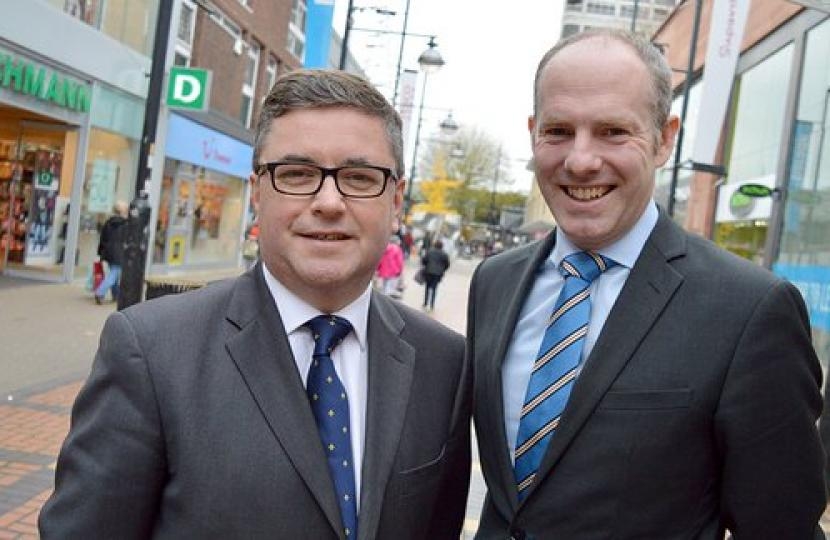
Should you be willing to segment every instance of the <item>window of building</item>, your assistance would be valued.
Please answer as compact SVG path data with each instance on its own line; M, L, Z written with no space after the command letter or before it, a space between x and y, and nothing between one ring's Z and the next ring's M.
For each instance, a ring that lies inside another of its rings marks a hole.
M581 12L583 9L583 0L568 0L566 7L566 11L577 12Z
M241 39L242 33L240 27L214 5L211 8L212 11L210 17L224 30L236 40Z
M662 21L668 16L669 10L665 8L655 6L653 9L653 19L655 20Z
M676 0L653 0L654 5L659 5L671 7L674 7L676 3Z
M624 5L620 7L620 15L621 17L630 19L634 17L634 5ZM638 5L636 13L637 20L643 20L649 18L651 13L649 8L645 6Z
M266 75L267 87L266 92L263 96L263 100L274 86L279 70L278 66L279 66L278 60L273 56L269 54L268 63L266 69Z
M616 5L603 2L588 2L586 6L586 11L590 13L606 15L615 15L616 11Z
M290 53L301 60L304 54L305 39L305 35L304 31L307 12L307 4L306 0L293 0L293 4L289 21L289 29L287 41L287 47Z
M580 28L579 25L573 24L567 24L563 25L561 37L564 38L568 37L579 32Z
M153 37L158 6L158 0L48 0L53 6L99 30L122 43L147 56L152 55Z
M191 0L182 0L179 22L176 35L176 40L174 56L174 64L178 66L189 66L192 53L192 48L195 26L196 8Z
M245 70L242 88L242 97L240 111L240 121L246 127L250 127L251 119L253 108L259 61L260 49L259 45L254 42L246 47L247 51L244 58L245 64Z

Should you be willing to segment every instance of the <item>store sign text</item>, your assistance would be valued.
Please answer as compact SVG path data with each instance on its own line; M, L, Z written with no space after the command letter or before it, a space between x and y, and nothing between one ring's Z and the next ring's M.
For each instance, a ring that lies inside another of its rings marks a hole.
M65 76L39 65L16 58L8 54L0 54L0 86L74 111L85 113L90 111L91 91L88 85Z

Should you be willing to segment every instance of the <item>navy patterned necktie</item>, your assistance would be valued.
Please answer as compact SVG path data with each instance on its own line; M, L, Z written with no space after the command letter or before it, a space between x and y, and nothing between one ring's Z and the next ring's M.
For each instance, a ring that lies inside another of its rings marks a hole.
M308 373L306 388L318 429L339 503L346 538L357 538L357 520L355 474L356 469L353 461L350 434L349 408L347 394L336 372L330 354L352 330L351 324L345 319L331 315L321 315L310 320L304 325L312 331L315 344L312 363Z
M590 317L590 285L602 272L617 264L612 260L592 252L578 252L565 257L558 270L565 278L563 287L552 312L536 359L531 373L521 414L515 449L514 473L517 484L519 500L523 500L535 478L537 470L547 447L560 421L579 370L581 355Z

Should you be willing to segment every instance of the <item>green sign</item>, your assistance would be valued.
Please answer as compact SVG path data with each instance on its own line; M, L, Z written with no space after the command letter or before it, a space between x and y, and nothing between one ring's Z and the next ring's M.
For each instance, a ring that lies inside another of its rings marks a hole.
M167 105L172 108L195 110L207 110L209 99L211 72L204 69L177 67L170 67L167 97Z
M0 53L0 87L33 97L70 110L85 113L90 112L91 90L89 85L37 64L6 53Z
M774 192L774 190L766 185L754 183L748 183L740 186L738 190L741 194L748 197L759 198L771 196Z

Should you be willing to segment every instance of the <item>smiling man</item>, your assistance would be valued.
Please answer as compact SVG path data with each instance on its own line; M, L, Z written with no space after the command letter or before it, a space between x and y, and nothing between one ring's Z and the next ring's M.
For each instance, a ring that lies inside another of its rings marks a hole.
M821 370L812 347L805 307L797 289L766 271L678 228L653 202L654 174L671 153L679 120L670 114L670 69L653 44L620 30L593 30L562 40L543 57L536 73L534 113L529 122L538 185L557 222L557 229L542 241L488 259L478 267L471 286L468 319L468 352L474 373L474 415L483 471L488 491L476 539L677 539L722 540L727 529L735 539L824 539L817 522L824 509L823 456L815 425L821 407L820 390Z
M390 234L398 228L404 185L400 118L382 95L361 78L335 71L299 70L281 76L263 104L256 135L251 183L259 225L260 262L241 277L191 292L139 304L108 319L91 374L74 407L71 429L58 460L55 491L40 515L42 538L359 539L458 539L462 527L470 471L469 370L465 369L463 337L372 289L370 282Z

